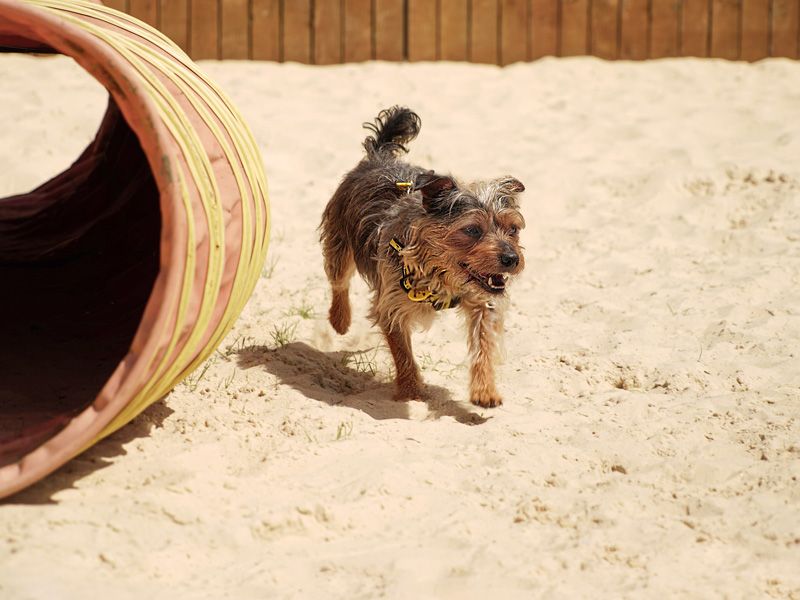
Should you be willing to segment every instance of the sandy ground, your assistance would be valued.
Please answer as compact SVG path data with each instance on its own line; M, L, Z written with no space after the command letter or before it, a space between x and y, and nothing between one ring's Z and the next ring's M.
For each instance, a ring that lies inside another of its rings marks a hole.
M610 64L586 58L545 61L502 69L470 65L367 65L315 68L296 65L205 63L205 68L238 103L259 140L270 181L274 223L270 255L254 296L237 326L212 358L164 400L50 478L0 506L0 598L56 598L271 598L800 597L800 131L800 64L777 60L751 65L689 60ZM507 404L491 411L467 404L464 330L457 314L444 314L430 331L415 336L416 353L434 398L427 404L391 401L391 362L379 336L366 321L367 288L356 284L354 328L340 339L325 321L328 297L316 231L319 215L339 179L360 158L361 123L395 102L409 105L422 115L423 127L410 159L468 179L512 173L525 183L527 270L513 288L500 383ZM66 60L0 57L0 192L23 191L67 165L91 137L103 111L103 92Z

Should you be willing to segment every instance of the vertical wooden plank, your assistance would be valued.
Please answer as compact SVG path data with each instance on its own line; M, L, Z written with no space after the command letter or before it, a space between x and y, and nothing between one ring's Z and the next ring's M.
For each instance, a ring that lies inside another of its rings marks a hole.
M528 44L527 27L528 23L527 0L503 0L500 7L501 15L500 42L500 64L505 65L526 60L528 55Z
M648 0L621 0L620 41L620 58L625 59L641 60L647 58L648 52L649 19L648 10Z
M408 0L408 60L413 61L433 61L437 59L437 40L438 22L437 5L435 1L427 0Z
M251 42L253 59L260 60L279 61L281 57L280 40L280 0L252 0ZM170 2L173 0L164 0Z
M773 0L772 9L772 27L771 56L781 57L798 58L798 0Z
M769 0L743 0L741 24L742 28L741 35L740 58L749 61L758 60L769 56Z
M218 5L216 0L191 0L190 41L190 55L194 60L207 59L218 59Z
M283 12L283 60L307 63L311 63L311 0L285 0Z
M498 0L472 0L470 31L470 61L478 63L499 64L498 50ZM425 3L430 0L421 0Z
M545 56L554 56L558 54L558 30L559 26L558 17L558 0L531 0L529 15L530 49L529 59L533 60Z
M128 12L127 7L128 9L126 0L106 0L102 3L106 6L122 12Z
M725 58L735 60L739 58L739 32L740 0L712 0L711 39L711 57Z
M160 0L160 30L168 37L184 50L188 52L189 46L189 30L188 26L189 10L188 0Z
M708 56L709 25L709 0L683 0L681 24L680 55L685 56L704 57Z
M341 4L340 0L315 0L313 17L314 25L314 63L324 65L342 63L342 41L341 37L342 23Z
M129 0L128 13L132 16L154 27L158 26L158 0Z
M344 0L344 62L357 62L370 60L374 57L372 41L373 22L372 15L372 0Z
M586 55L588 48L588 0L561 0L561 30L559 55L564 56Z
M221 40L220 47L222 59L247 59L249 54L249 11L248 0L225 0L220 2L221 12Z
M375 58L379 60L403 61L405 53L404 41L405 23L404 4L403 0L374 0L375 10Z
M618 55L618 20L619 0L593 0L592 4L591 25L591 46L590 53L595 56L607 59L616 59Z
M445 60L462 61L468 59L468 11L467 0L440 0L439 30L440 40L440 59Z
M680 41L680 10L681 0L652 0L651 7L651 17L650 58L657 58L678 56Z

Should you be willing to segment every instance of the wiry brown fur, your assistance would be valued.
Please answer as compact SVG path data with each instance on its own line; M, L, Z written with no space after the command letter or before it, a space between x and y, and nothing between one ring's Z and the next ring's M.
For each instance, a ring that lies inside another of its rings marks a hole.
M467 318L470 355L470 400L475 404L486 407L502 404L494 379L494 364L507 301L502 275L515 276L525 267L517 232L525 226L516 198L525 187L511 176L467 185L399 160L406 144L418 135L420 118L407 108L395 107L382 112L370 128L373 133L364 142L366 157L345 177L325 209L320 226L326 273L333 288L329 319L336 332L345 334L350 325L349 283L356 268L367 281L374 295L369 317L382 329L396 364L397 399L422 398L421 378L411 350L411 331L415 325L429 326L435 313L432 303L411 301L400 285L403 263L411 269L415 288L428 289L440 299L459 299L458 308ZM404 245L400 258L389 242L394 238ZM412 190L398 187L397 182L413 182Z

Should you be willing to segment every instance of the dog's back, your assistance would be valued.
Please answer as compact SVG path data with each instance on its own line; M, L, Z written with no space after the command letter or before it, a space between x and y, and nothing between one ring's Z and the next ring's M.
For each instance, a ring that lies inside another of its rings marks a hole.
M386 216L397 211L406 193L397 183L413 181L423 170L398 160L407 150L405 145L416 137L421 127L420 117L408 108L395 106L380 113L373 123L363 124L372 133L363 141L366 157L346 175L325 209L320 227L320 238L324 251L326 272L330 280L337 283L346 291L354 267L375 286L377 282L375 260L378 251L379 237L379 225L387 220Z

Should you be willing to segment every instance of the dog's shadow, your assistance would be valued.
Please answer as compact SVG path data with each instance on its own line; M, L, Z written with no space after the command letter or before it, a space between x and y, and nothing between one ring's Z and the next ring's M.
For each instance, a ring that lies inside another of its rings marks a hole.
M359 360L362 352L323 352L301 342L294 342L275 349L264 346L250 346L238 351L238 365L243 368L262 366L267 371L277 377L280 383L292 387L307 397L331 405L346 406L360 410L377 420L388 419L411 419L408 402L397 402L392 398L394 388L392 384L381 382L376 379L374 366ZM425 389L427 407L431 418L451 417L459 423L470 425L480 425L488 420L465 405L453 400L449 391L442 387L427 385Z

